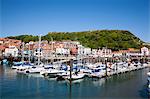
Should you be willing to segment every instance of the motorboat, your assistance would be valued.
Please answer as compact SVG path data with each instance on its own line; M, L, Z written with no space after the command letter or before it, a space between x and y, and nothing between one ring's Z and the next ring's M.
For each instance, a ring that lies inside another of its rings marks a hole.
M32 68L34 65L30 63L26 62L28 63L23 63L22 65L17 68L17 70L26 69Z
M85 66L81 68L80 67L79 71L86 74L87 75L91 73L92 71L89 67Z
M142 65L143 67L147 67L148 65L148 63L143 63Z
M53 78L58 77L56 76L60 76L58 75L61 74L67 71L62 70L59 70L50 68L51 69L46 69L41 71L40 74L46 77Z
M2 62L3 65L7 65L9 63L7 59L3 59Z
M26 63L22 64L22 65L18 67L16 72L22 74L26 74L28 70L32 68L34 65L30 63Z
M23 64L17 63L19 64L15 64L10 68L13 69L17 69Z
M39 73L44 70L46 69L42 66L43 67L39 66L33 66L33 67L26 70L26 73Z
M66 76L65 78L69 80L72 79L70 80L74 80L83 79L85 77L85 73L72 73L71 77L70 79L70 75Z
M53 65L51 64L47 64L45 65L44 66L45 69L53 68Z
M63 80L67 79L68 76L69 78L70 72L71 71L67 71L57 74L57 81Z
M96 68L92 68L92 71L89 76L92 77L96 78L100 78L106 75L106 70L105 66L97 66ZM108 69L108 68L107 67L107 69Z

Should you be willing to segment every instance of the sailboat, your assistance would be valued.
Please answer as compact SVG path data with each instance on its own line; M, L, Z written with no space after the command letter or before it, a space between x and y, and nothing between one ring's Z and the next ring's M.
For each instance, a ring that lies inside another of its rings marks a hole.
M39 73L44 70L44 64L40 62L40 58L41 44L41 34L39 37L38 50L38 63L33 66L25 71L27 72L25 73Z
M73 73L72 72L71 79L69 75L65 77L66 79L71 80L69 79L74 80L83 79L85 77L85 73L75 73L77 72Z
M28 62L23 62L23 64L17 68L18 72L21 71L25 70L26 69L32 68L34 66L30 61L30 46L29 44L28 57ZM24 59L21 60L24 61Z
M23 48L22 46L22 61L20 62L13 62L13 66L10 68L15 69L17 69L21 67L23 65L24 61L24 41L22 44Z

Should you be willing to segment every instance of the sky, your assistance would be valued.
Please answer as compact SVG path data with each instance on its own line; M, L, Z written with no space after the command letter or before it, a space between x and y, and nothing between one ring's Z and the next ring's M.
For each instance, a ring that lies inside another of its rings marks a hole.
M44 35L48 33L49 32L66 32L96 30L101 30L105 29L112 30L110 29L128 30L145 42L150 42L150 18L149 20L150 14L150 0L0 0L0 37L4 37L11 36L26 34L37 35L41 34Z

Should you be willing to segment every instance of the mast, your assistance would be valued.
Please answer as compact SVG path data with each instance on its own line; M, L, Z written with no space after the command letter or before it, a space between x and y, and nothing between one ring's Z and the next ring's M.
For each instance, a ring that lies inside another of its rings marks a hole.
M28 60L30 64L30 59L31 55L30 50L30 43L29 46L29 54L28 58L30 58Z
M24 42L22 42L23 47L22 48L22 64L24 61Z
M41 43L41 35L39 35L39 39L38 48L38 67L40 64L40 53L41 45L40 47Z
M54 46L53 45L53 38L51 36L51 57L52 55L51 60L51 64L53 61L53 50ZM56 53L55 52L55 54L56 54ZM55 57L55 56L54 55L54 57Z

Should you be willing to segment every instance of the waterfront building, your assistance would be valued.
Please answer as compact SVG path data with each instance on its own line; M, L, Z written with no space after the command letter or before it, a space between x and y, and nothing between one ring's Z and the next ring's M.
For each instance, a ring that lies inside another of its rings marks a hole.
M34 41L30 41L29 43L30 45L34 44Z
M91 54L93 55L97 55L98 54L97 51L99 50L95 49L92 49Z
M77 55L78 54L78 50L76 46L75 48L71 48L70 53L72 55Z
M5 49L6 48L2 45L0 45L0 57L3 56Z
M43 57L47 57L45 58L52 56L53 52L52 47L47 43L43 44L43 42L41 47L42 49Z
M92 54L92 52L91 48L84 48L84 55L88 55Z
M93 49L93 53L97 54L98 56L105 57L112 57L113 54L111 49L108 49L103 47L102 49L94 50Z
M35 48L33 55L37 57L40 56L38 57L43 57L43 53L41 48L39 49L38 47L36 50Z
M4 43L3 39L2 41L0 37L0 45L3 45Z
M61 55L69 55L70 53L70 49L68 48L56 48L56 54Z
M146 56L150 55L150 53L147 47L142 47L141 50L141 54L144 55L148 55Z
M83 55L84 53L84 46L80 45L77 45L78 49L78 55Z
M5 49L5 56L10 56L10 55L14 57L17 57L18 55L19 50L18 50L16 46L9 46L9 47Z
M18 40L6 38L0 38L0 45L7 46L5 47L13 46L17 47L19 50L21 45L21 40Z

